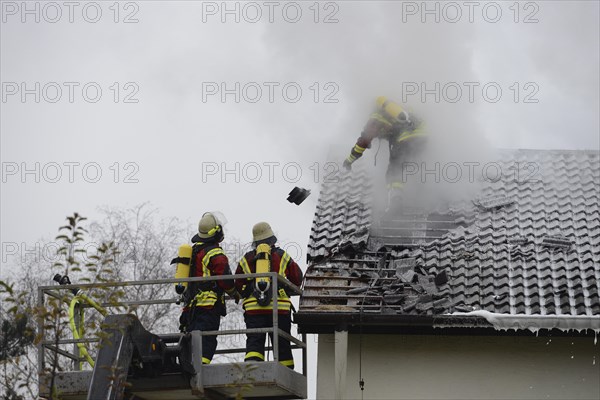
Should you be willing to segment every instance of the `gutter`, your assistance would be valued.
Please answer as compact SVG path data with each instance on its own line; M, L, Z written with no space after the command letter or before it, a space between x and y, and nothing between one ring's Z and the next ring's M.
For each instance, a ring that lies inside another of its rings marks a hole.
M444 329L448 334L481 335L508 335L537 334L539 330L555 330L564 334L571 334L575 332L586 334L588 330L592 330L596 335L600 332L600 316L561 316L516 315L497 314L481 310L464 313L458 312L450 314L428 315L410 315L361 313L355 312L348 313L298 312L295 316L295 321L298 325L300 332L309 334L328 333L334 333L336 328L340 324L347 324L349 333L357 333L362 325L364 333L397 333L440 334L439 330Z
M450 314L444 314L444 316L471 317L483 318L493 326L496 330L507 330L511 329L518 330L528 330L535 333L541 329L557 329L563 331L578 331L593 330L596 334L600 333L600 315L596 316L580 315L576 316L558 315L519 315L499 314L481 310L464 313L458 312ZM445 323L438 326L434 325L434 327L447 327Z

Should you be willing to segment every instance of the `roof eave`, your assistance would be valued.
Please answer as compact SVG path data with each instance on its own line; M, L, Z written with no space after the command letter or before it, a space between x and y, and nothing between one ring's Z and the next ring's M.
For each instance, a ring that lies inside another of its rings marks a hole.
M298 325L301 333L332 333L336 331L345 330L352 332L357 332L361 330L372 333L387 333L405 329L421 331L440 327L447 323L448 327L491 328L494 327L483 318L479 317L454 317L426 315L405 315L373 313L339 312L300 312L295 314L295 321ZM453 323L445 322L452 319Z
M568 336L576 336L597 334L600 327L600 316L540 316L506 315L502 324L483 315L454 314L434 315L412 315L353 313L338 312L334 313L314 312L300 312L295 315L295 321L298 325L300 332L310 334L332 333L336 331L346 330L352 333L396 333L419 334L432 334L441 330L449 334L484 335L534 335L541 331L559 332Z

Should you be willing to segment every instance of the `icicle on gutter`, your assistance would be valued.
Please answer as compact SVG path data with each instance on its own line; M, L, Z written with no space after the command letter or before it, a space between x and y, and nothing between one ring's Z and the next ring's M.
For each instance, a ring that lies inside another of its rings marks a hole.
M558 329L564 331L580 331L593 330L595 333L594 345L597 343L597 336L600 331L600 316L568 316L538 315L516 315L498 314L483 310L477 310L469 312L456 312L449 314L444 314L450 316L467 316L480 317L486 319L496 330L528 330L536 334L541 329Z

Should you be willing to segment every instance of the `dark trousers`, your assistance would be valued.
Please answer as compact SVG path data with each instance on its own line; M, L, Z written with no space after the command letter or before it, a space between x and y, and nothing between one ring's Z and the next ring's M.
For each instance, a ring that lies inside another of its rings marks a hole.
M266 333L249 333L247 336L245 361L264 361L265 343ZM263 328L272 327L273 318L271 314L262 314L254 315L245 313L244 317L247 329L258 328ZM280 363L292 369L294 368L294 365L290 341L280 336L278 344L279 350L278 354ZM289 313L287 314L279 314L278 319L278 325L280 329L289 334L291 330L291 317ZM272 342L272 333L269 334Z
M197 307L193 312L191 321L187 330L190 332L195 330L206 331L218 330L220 325L220 320L221 316L219 311L214 308L212 309L204 309L200 307ZM210 336L202 336L202 360L203 364L209 364L213 357L217 347L217 336L212 335Z
M415 169L420 172L415 176L419 177L422 168L424 168L421 156L425 148L427 142L425 137L414 137L400 143L396 142L397 138L393 136L390 143L390 151L389 162L386 174L386 182L396 188L403 186L410 176L414 175ZM404 169L408 167L408 164L412 164L405 174ZM431 166L426 166L431 169Z

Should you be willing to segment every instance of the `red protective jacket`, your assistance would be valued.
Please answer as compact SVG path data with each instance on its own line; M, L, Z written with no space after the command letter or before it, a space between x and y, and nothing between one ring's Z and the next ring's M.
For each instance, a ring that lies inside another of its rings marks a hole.
M375 112L368 121L365 126L361 134L356 143L359 146L364 149L370 147L371 143L375 138L380 137L387 137L391 136L392 132L392 121L387 121L385 117Z
M300 286L302 282L302 271L296 262L283 250L277 247L273 246L271 250L271 272L276 272L283 276L296 286ZM243 304L244 309L247 314L268 314L273 312L272 304L263 307L257 304L256 297L252 294L253 280L245 278L239 278L235 280L236 289L241 294L244 299ZM255 259L256 251L250 251L241 259L236 270L236 275L250 273L256 273L256 263ZM285 314L290 313L291 307L291 302L288 295L280 285L278 300L278 314Z
M217 244L211 244L209 245L204 245L196 255L194 277L231 275L228 259L221 247ZM204 282L198 282L198 293L195 298L196 300L196 306L208 309L213 309L218 298L218 292L232 292L234 288L234 283L233 279Z

